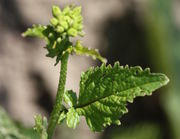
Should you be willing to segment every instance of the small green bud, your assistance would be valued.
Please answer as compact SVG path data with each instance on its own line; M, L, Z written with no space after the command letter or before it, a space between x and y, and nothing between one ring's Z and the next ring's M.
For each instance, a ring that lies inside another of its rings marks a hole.
M58 24L58 20L56 18L52 18L50 21L50 22L53 26L57 26Z
M60 33L64 32L64 28L61 26L57 26L56 31Z
M70 14L71 10L69 6L68 6L64 8L63 13L63 14L68 15Z
M72 27L79 31L81 31L83 29L83 25L76 22L77 23L74 23Z
M57 40L58 44L59 43L62 41L61 37L58 37Z
M72 26L73 28L78 29L79 27L79 25L76 21Z
M85 33L86 32L82 31L78 33L79 36L84 37L85 35Z
M57 6L53 6L52 9L52 13L54 17L58 17L61 13L61 9Z
M64 29L68 29L68 25L66 21L61 21L60 24Z
M80 15L81 13L81 9L83 8L79 7L77 7L73 9L73 14L76 15Z
M75 19L78 23L82 23L83 17L81 16L76 16L76 19Z
M64 40L66 38L67 34L66 32L63 32L62 37Z
M49 33L48 36L50 38L54 38L53 33Z
M73 20L69 17L71 16L65 16L64 18L70 26L73 24Z
M122 123L118 120L117 119L114 123L117 125L120 125Z
M72 14L70 16L73 20L76 19L76 15Z
M75 47L79 47L79 48L84 46L81 45L81 41L79 40L77 40L75 46Z
M77 30L81 31L83 29L83 25L81 24L80 24L77 29Z
M77 36L78 33L76 29L72 28L71 27L68 31L68 35L72 36L73 37Z

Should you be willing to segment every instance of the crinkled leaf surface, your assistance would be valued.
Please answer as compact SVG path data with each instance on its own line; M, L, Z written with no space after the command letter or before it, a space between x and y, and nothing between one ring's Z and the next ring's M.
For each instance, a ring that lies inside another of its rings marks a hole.
M113 123L120 124L119 118L124 114L128 112L127 107L126 109L127 102L133 102L133 98L140 96L151 95L153 91L167 84L169 80L165 75L157 73L150 73L149 69L142 70L140 67L129 67L127 66L123 67L116 63L113 67L109 66L106 67L104 64L100 67L90 69L86 72L82 74L80 84L80 90L78 104L76 107L76 110L79 115L85 116L88 125L92 131L101 131L105 127Z
M80 120L80 118L76 110L72 107L69 109L68 109L66 122L68 126L69 127L75 129Z

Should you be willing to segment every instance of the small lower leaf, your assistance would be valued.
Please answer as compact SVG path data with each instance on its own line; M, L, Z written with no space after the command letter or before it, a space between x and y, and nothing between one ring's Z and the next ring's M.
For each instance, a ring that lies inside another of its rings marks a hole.
M33 37L46 38L46 37L43 33L44 30L46 30L46 26L40 25L33 25L33 27L32 28L28 28L28 30L21 35L24 37L29 36Z
M99 59L101 62L106 63L107 61L105 58L100 55L97 49L93 49L85 47L81 45L80 41L77 41L75 47L73 47L73 51L78 55L83 55L90 56L94 59Z
M66 118L66 114L64 110L60 115L58 120L58 124L61 124L64 120Z
M22 132L23 131L19 130L18 126L12 121L2 107L0 105L0 139L30 139L30 137L29 136L25 136Z
M71 107L75 106L77 103L77 98L76 93L71 90L67 90L69 91L66 91L64 95L64 99L65 103L69 105Z
M36 130L41 137L43 139L47 139L48 135L46 130L47 130L48 123L47 122L47 118L45 117L40 116L42 115L39 115L35 116L34 120L35 118L35 125L34 130Z
M66 121L68 126L69 127L75 129L80 120L80 118L78 114L74 108L72 107L68 110L67 117Z

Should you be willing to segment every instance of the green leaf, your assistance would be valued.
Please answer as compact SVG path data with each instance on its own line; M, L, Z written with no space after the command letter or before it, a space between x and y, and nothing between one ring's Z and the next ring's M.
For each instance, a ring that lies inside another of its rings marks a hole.
M69 109L68 109L66 122L68 127L75 129L80 120L80 118L78 114L74 108L72 107Z
M14 123L8 116L4 110L0 107L0 139L28 139L30 138L26 137L23 135L21 133Z
M169 80L165 75L158 73L150 73L149 69L142 70L140 67L129 67L127 66L123 67L118 64L120 63L116 63L112 68L110 64L107 68L104 64L100 67L92 68L87 71L81 75L80 88L79 99L77 107L76 105L76 110L79 115L85 116L88 125L92 131L102 131L104 127L113 123L119 125L120 123L119 118L123 115L128 112L126 106L128 101L132 103L134 98L140 96L151 95L153 91L167 84Z
M45 38L46 36L45 37L43 33L45 29L46 31L46 26L40 25L33 25L32 28L28 28L27 31L22 34L23 37L29 36L34 37Z
M66 116L66 114L64 110L60 115L58 120L58 124L60 124L65 120Z
M75 106L77 103L77 98L76 93L71 90L67 90L69 91L66 91L64 95L64 99L65 103L69 105L71 107Z
M40 134L41 138L42 139L47 139L48 135L46 129L47 131L47 125L48 125L46 117L42 117L41 115L36 115L38 116L35 116L34 120L35 118L35 125L34 130L35 130Z
M73 47L73 51L78 55L83 55L90 56L94 59L99 59L101 62L105 63L108 61L100 55L97 49L95 49L87 48L81 45L80 41L77 41L75 46Z

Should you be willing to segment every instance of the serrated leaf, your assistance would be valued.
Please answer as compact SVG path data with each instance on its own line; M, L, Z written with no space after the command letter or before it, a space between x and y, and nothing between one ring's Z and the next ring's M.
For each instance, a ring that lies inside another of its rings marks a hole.
M44 34L43 33L43 32L46 28L46 26L40 25L33 25L32 28L28 28L27 31L22 34L23 37L29 36L34 37L45 38Z
M77 41L75 47L73 47L73 51L78 55L83 55L90 56L94 59L98 59L102 62L105 63L108 61L100 55L97 49L88 48L81 45L80 41Z
M71 90L67 90L69 91L66 91L64 95L64 99L65 103L69 105L71 107L75 106L77 103L77 98L76 93Z
M67 126L71 128L75 129L80 120L80 118L78 114L74 108L72 106L69 110L68 108L66 123L67 121Z
M133 102L133 98L140 96L151 95L153 91L167 84L169 80L165 75L158 73L150 73L149 69L142 70L140 67L127 67L129 66L122 67L117 63L113 66L115 67L107 66L107 68L104 64L100 67L92 68L86 72L82 74L80 84L80 89L78 105L76 106L76 110L79 115L85 116L88 125L92 131L102 131L104 127L113 123L116 124L120 124L119 118L123 115L128 112L127 107L126 109L127 102Z

